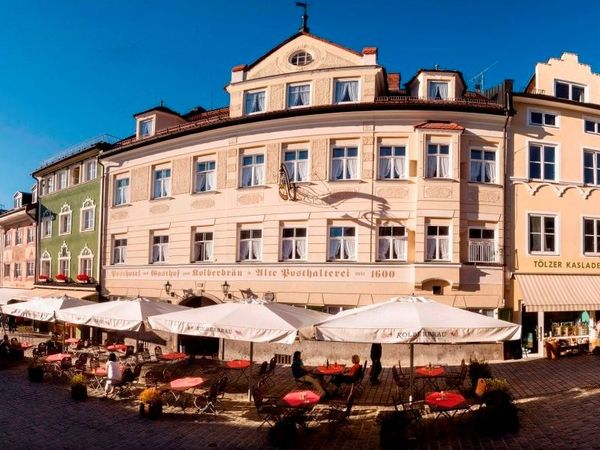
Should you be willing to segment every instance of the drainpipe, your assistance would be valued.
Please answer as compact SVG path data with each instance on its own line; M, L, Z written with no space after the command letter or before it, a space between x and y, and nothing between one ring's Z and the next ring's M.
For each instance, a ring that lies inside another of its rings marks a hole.
M100 159L100 155L98 155L98 163L102 168L102 174L100 190L100 197L99 202L101 210L99 227L98 244L98 291L99 297L101 297L103 292L105 277L104 278L105 251L107 242L106 239L106 216L108 207L104 200L107 198L106 192L108 184L106 181L107 177L108 169Z
M504 206L503 204L504 214L503 220L504 228L502 245L503 251L502 261L503 271L503 297L506 292L506 270L510 261L514 256L511 251L509 258L507 255L507 231L514 228L514 217L511 217L511 227L507 227L507 220L509 216L508 211L508 204L513 205L513 214L515 210L514 203L511 198L512 187L510 183L509 162L509 141L511 146L513 141L509 139L509 131L513 113L512 102L513 80L504 80L504 86L505 118L503 134L504 156L504 187L503 191L504 197ZM510 156L510 160L514 162L514 156L511 151ZM512 293L513 289L511 284L510 290ZM506 302L503 302L504 307L506 307ZM511 240L514 244L514 239Z

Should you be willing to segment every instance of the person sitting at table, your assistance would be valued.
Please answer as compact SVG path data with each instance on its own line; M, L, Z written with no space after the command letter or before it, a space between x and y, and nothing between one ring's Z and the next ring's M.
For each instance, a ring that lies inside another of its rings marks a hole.
M114 390L114 385L120 383L122 379L121 367L119 365L115 353L110 353L109 358L106 365L107 378L105 388L105 398Z
M291 367L292 372L295 379L299 381L305 382L311 384L321 397L323 397L327 395L326 389L322 386L321 381L317 378L311 375L305 367L301 358L301 351L295 351L293 355L293 361Z
M350 384L354 383L361 374L362 368L359 356L355 354L351 358L353 365L344 372L343 374L335 376L332 381L338 388L344 383Z
M4 337L0 343L0 357L5 358L9 357L10 346L10 342L8 336L9 335L4 335Z

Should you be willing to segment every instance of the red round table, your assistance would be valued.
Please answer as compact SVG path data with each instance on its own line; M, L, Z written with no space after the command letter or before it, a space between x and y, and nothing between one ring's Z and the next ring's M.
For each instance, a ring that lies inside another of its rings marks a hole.
M72 355L68 353L57 353L59 354L54 354L46 356L44 359L45 362L58 362L62 361L63 358L72 358Z
M25 350L24 351L29 349L33 347L34 347L34 345L28 342L23 342L21 345L21 349Z
M114 350L126 352L125 351L127 350L127 345L123 344L113 344L115 345L110 345L106 346L106 349L110 351L116 351Z
M319 366L315 369L314 373L321 375L338 375L343 373L345 368L345 365L334 365L332 364L328 366L330 367L324 366Z
M425 402L430 405L440 409L449 410L454 409L461 405L465 402L465 398L461 394L454 392L433 392L426 397Z
M67 338L69 339L65 339L65 343L70 344L74 344L80 342L80 339L78 338Z
M183 391L192 388L194 388L204 383L204 379L200 377L185 377L180 379L172 380L169 384L169 388L172 390Z
M231 369L244 370L250 367L250 361L248 360L233 360L231 361L227 361L225 364L227 368Z
M415 373L422 376L435 377L443 375L445 371L443 367L439 366L434 366L430 367L428 366L424 366L422 367L418 367L415 369Z
M285 395L282 399L286 404L292 407L308 406L312 406L318 403L321 397L316 393L312 391L308 390L302 391L292 391Z
M184 353L180 352L172 352L170 353L165 353L160 356L159 357L160 360L169 361L173 361L185 359L188 356Z

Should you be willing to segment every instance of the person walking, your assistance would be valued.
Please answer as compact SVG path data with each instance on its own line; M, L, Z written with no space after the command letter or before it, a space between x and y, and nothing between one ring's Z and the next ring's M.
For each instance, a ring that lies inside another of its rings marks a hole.
M373 343L371 347L370 353L370 357L372 361L372 364L370 374L370 381L372 385L378 384L380 383L379 376L382 370L381 360L382 352L382 345L379 343Z

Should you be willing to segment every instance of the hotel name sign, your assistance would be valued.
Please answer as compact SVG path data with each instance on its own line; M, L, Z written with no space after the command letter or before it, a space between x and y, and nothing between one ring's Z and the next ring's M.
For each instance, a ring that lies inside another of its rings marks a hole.
M534 260L533 262L535 268L550 269L573 269L596 270L600 271L600 262L578 261L554 261Z
M412 282L414 278L414 268L410 266L387 266L380 268L375 268L371 266L355 266L351 267L337 266L253 266L246 267L238 265L232 266L192 267L188 268L177 267L169 268L165 267L111 268L107 270L107 278L115 280L143 280L222 281L226 280L271 281L318 281L329 282L333 281L372 282Z

